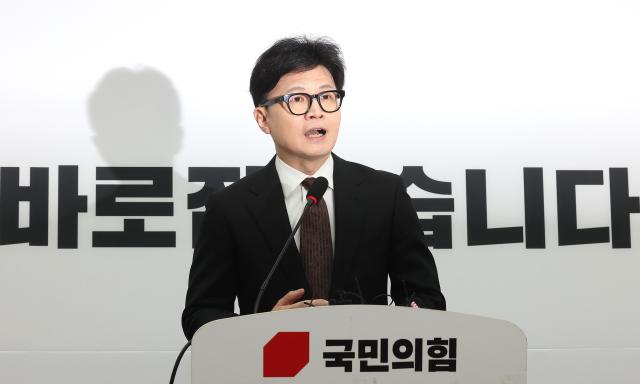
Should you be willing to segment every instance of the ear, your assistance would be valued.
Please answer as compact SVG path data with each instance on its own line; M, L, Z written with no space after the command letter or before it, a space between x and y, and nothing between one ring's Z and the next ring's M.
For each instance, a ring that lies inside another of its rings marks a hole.
M259 127L264 133L269 134L271 133L271 131L267 120L266 109L265 107L256 107L253 112L254 118L256 121Z

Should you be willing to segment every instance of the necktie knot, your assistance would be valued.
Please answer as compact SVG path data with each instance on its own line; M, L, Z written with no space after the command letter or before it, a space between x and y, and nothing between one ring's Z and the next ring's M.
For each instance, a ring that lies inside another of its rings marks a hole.
M315 182L316 178L312 177L307 177L309 178L305 178L301 183L308 191Z

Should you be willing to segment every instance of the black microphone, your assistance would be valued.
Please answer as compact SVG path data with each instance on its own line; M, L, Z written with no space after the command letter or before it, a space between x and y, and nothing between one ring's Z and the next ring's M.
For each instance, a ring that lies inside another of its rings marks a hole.
M319 200L322 198L328 187L328 180L324 177L318 177L310 188L306 196L307 204L309 204L311 198L311 203L314 205L318 204Z
M284 245L267 276L261 286L254 307L254 314L258 312L259 306L263 295L273 275L300 226L310 206L315 205L321 200L328 186L328 180L323 177L318 177L309 190L306 196L307 203L305 205L302 214Z

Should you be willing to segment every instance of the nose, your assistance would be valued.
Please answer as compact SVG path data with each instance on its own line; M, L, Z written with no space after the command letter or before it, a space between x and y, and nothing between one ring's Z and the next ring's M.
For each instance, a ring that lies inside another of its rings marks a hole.
M320 106L317 97L315 97L311 99L311 105L309 110L305 115L305 117L310 118L315 118L322 117L324 112Z

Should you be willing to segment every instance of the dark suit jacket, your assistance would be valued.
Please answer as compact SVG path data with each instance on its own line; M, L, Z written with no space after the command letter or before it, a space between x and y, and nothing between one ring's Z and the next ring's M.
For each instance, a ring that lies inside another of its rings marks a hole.
M445 299L441 293L435 263L427 246L414 209L402 180L399 176L346 161L334 155L335 250L330 295L334 303L386 303L387 275L391 277L391 294L396 304L405 305L411 299L422 307L445 310ZM241 314L251 313L260 287L291 231L274 157L264 168L213 194L209 198L200 236L195 247L182 323L185 334L189 340L199 327L212 320L233 316L234 302L237 295ZM269 311L288 291L300 288L310 291L297 247L292 242L266 290L259 311Z

